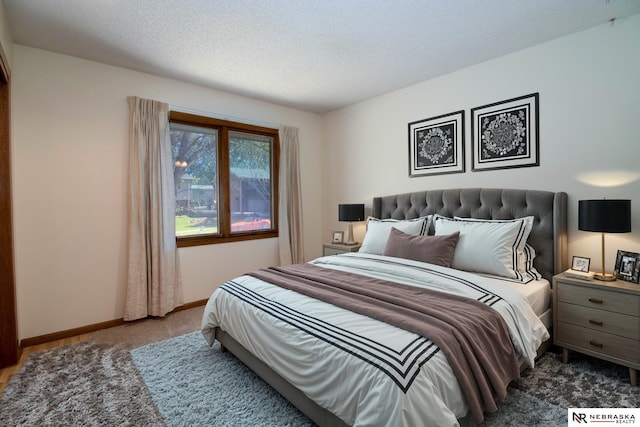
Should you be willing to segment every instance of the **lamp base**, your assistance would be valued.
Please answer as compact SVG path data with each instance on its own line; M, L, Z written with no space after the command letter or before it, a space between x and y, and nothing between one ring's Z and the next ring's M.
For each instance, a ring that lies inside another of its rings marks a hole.
M345 245L347 245L352 246L357 244L357 243L354 239L353 235L353 231L352 222L349 222L348 230L348 234L347 241L342 243Z
M596 280L605 281L613 281L617 280L617 279L616 275L612 274L600 273L598 273L594 275L594 277Z

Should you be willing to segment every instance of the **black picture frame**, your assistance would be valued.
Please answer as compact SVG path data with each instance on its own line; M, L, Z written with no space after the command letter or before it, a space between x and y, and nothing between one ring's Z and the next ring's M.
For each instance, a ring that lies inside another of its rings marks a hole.
M618 279L636 284L640 284L640 254L636 253L618 250L617 253L614 273Z
M472 149L472 172L502 169L539 166L540 162L539 143L539 92L478 107L471 109Z
M409 160L409 177L416 177L441 174L460 173L465 172L465 160L464 149L465 143L464 118L465 114L464 109L450 113L422 120L412 122L408 124Z
M588 273L589 271L590 262L590 258L575 256L573 256L571 269L574 270Z

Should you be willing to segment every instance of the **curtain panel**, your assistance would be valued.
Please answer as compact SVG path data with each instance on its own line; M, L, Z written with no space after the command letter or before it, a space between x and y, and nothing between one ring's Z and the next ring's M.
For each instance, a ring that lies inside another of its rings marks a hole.
M303 240L302 233L303 228L302 219L302 201L300 181L298 128L282 126L280 130L280 160L279 193L280 197L279 204L279 243L280 265L296 264L304 262Z
M150 316L163 316L183 304L183 295L175 232L175 199L173 175L173 166L168 117L169 105L157 101L141 99L133 96L127 98L130 116L129 156L128 221L128 265L126 298L124 320L130 321Z

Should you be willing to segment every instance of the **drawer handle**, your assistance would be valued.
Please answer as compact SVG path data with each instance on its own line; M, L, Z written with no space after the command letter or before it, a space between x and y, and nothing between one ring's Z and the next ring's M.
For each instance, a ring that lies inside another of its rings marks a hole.
M601 304L604 302L600 299L592 298L589 298L588 301L596 304Z
M589 323L594 325L601 326L603 325L603 322L601 321L591 320L590 318Z
M602 348L603 346L603 344L593 341L589 341L589 344L595 347Z

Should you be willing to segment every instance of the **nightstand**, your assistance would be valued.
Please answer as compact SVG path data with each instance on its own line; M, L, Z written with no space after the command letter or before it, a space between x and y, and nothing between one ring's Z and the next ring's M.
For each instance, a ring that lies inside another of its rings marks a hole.
M323 256L327 256L351 252L358 252L361 246L361 244L352 245L348 245L335 243L323 243Z
M630 382L633 386L637 386L637 371L640 367L640 285L623 281L603 282L596 280L588 281L566 277L565 273L553 276L553 308L554 344L562 348L563 354L563 364L568 362L569 349L575 351L625 366L629 368Z

